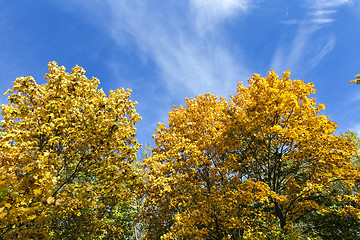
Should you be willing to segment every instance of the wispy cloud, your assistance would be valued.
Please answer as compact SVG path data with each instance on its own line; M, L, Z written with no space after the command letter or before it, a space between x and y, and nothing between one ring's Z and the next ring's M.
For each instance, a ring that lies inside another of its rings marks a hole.
M273 68L284 70L287 69L294 69L301 71L309 69L317 65L334 47L336 42L336 38L334 34L329 34L321 36L317 35L320 30L335 21L335 15L337 12L337 8L343 5L351 3L351 0L319 0L315 1L307 1L306 6L306 14L302 20L298 21L298 24L293 24L293 26L297 26L296 34L289 44L285 44L281 42L275 53L271 64Z
M181 1L165 1L161 0L145 1L110 0L91 0L96 2L95 8L84 0L57 0L58 7L63 7L65 1L69 6L66 10L78 15L78 12L82 12L85 18L90 18L91 23L101 25L103 30L108 33L122 49L128 49L131 53L128 57L134 56L134 59L141 59L144 68L151 69L142 76L141 84L135 78L132 88L135 94L141 97L136 98L139 102L137 109L144 119L138 126L139 131L148 136L154 134L152 130L157 122L166 122L168 111L174 103L182 103L185 97L189 97L209 92L218 95L227 96L235 93L237 81L246 79L253 74L246 70L245 61L241 59L241 49L230 44L223 31L225 22L249 11L250 1L238 0L217 0L199 1L195 0ZM119 55L118 60L113 56L108 64L109 68L114 75L119 75L120 80L124 78L122 68L124 58ZM147 68L147 64L152 67Z
M311 68L315 66L320 62L322 58L334 48L335 44L335 36L331 35L327 37L324 42L324 45L320 45L319 43L318 47L319 49L314 52L317 53L313 56L312 57L310 62L309 60L309 68Z
M280 22L287 25L291 25L298 24L298 21L294 19L289 20L282 21Z
M193 16L195 19L196 27L199 33L205 33L209 31L213 31L218 25L220 23L226 19L235 15L241 12L246 12L250 6L251 1L247 0L190 0L190 6Z
M352 0L316 0L314 1L310 1L308 2L310 6L313 6L315 8L319 8L319 9L323 8L327 8L338 7L345 4L349 4L352 3Z
M109 0L113 16L112 25L108 26L113 37L122 43L126 34L130 35L144 55L156 64L162 83L167 85L172 94L178 92L192 95L207 92L212 92L218 94L228 95L238 80L246 78L250 76L232 50L225 45L226 40L217 35L212 35L212 40L207 37L213 31L219 31L221 21L242 11L247 8L246 1L227 0L219 1L215 0L209 1L194 0L190 1L190 6L181 2L174 4L158 2L161 7L145 2ZM204 24L207 20L211 26L204 31Z

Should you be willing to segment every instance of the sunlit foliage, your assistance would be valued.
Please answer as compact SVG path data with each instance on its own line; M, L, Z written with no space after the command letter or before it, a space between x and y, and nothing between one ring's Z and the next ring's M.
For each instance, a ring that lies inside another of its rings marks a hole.
M175 107L169 113L168 124L160 124L154 137L156 146L151 157L144 161L146 187L143 193L146 197L142 216L149 225L148 238L153 239L236 239L299 239L305 223L302 216L315 211L325 213L334 210L316 199L337 182L341 182L342 187L351 189L359 175L351 160L355 152L354 144L348 139L334 134L337 125L319 112L326 107L317 103L310 95L316 92L312 84L307 84L302 81L290 79L290 72L284 72L281 78L271 71L264 78L256 74L248 80L248 87L239 82L236 94L228 100L208 94L186 100L186 106ZM333 195L342 199L357 197Z
M354 80L350 81L351 85L352 83L359 84L360 84L360 74L359 74L357 75L356 75Z
M99 80L95 78L88 79L81 67L77 66L69 73L52 61L43 84L37 84L32 77L19 77L14 83L14 87L6 92L10 104L1 105L3 119L0 124L0 239L204 239L208 240L239 239L359 239L360 195L359 153L360 139L353 131L335 135L336 124L320 113L326 106L317 103L311 95L315 93L313 84L291 79L288 70L280 77L271 70L265 78L255 73L245 85L238 82L236 94L227 99L208 94L185 100L186 106L172 107L167 124L159 124L154 137L156 145L154 149L147 145L138 164L136 156L140 147L135 137L135 124L141 119L134 109L137 103L130 100L130 90L119 89L109 92L108 97L99 87ZM359 84L360 74L352 82Z
M129 100L131 90L118 89L110 91L108 98L103 90L98 88L99 80L95 78L88 79L83 68L75 66L69 74L63 66L59 67L55 62L50 62L49 71L45 77L46 83L40 85L31 77L23 77L17 78L12 89L7 91L9 104L1 106L3 118L0 127L0 153L0 239L37 239L46 238L69 239L111 238L121 239L128 223L121 222L127 218L131 219L131 202L133 198L133 192L139 183L137 171L133 167L139 145L135 137L135 124L141 119L135 110L136 103ZM126 207L127 212L125 217L123 211Z

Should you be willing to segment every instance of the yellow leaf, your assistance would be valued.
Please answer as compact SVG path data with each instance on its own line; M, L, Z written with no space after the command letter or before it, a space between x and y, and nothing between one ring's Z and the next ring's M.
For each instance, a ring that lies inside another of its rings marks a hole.
M47 198L47 202L48 204L52 204L54 202L54 198L50 196L50 197Z
M35 189L34 192L35 196L37 196L41 194L42 193L41 189Z

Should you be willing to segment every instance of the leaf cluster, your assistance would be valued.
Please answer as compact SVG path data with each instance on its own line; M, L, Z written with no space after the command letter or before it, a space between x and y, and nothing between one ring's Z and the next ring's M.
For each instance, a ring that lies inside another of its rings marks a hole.
M9 104L1 106L3 118L0 127L1 134L0 143L1 158L0 163L0 190L1 194L0 205L0 238L46 238L50 237L71 239L110 235L119 236L123 230L116 222L117 210L133 197L132 193L139 183L137 170L133 168L139 146L135 137L135 124L141 119L134 109L137 103L130 100L130 90L119 89L109 92L108 98L102 89L98 89L99 80L95 78L88 79L83 68L75 66L69 74L61 67L52 61L49 65L49 72L45 75L46 84L39 85L32 77L19 77L14 83L14 87L7 92Z
M153 137L156 145L154 149L147 145L138 162L137 155L141 147L136 140L136 123L141 119L135 109L137 103L130 100L131 90L117 89L105 94L96 78L87 79L84 68L76 66L69 73L55 62L50 62L45 84L39 84L30 76L17 78L12 89L7 90L9 103L0 107L3 119L0 123L0 239L205 239L209 240L238 239L358 239L360 230L359 163L359 137L351 131L335 136L336 124L320 113L325 107L310 96L315 93L314 85L291 79L289 70L279 77L273 70L263 77L255 73L245 85L239 81L236 94L227 99L209 94L200 95L186 100L186 106L173 106L167 124L160 123Z
M168 124L160 124L154 136L156 145L152 156L144 161L146 188L142 193L146 196L141 217L146 220L150 227L147 236L151 239L200 239L298 239L304 236L312 237L321 230L315 227L316 223L308 220L316 213L330 213L339 216L348 209L352 208L352 216L358 216L358 201L352 191L359 178L359 173L352 163L352 156L356 153L353 143L348 139L334 134L337 125L319 112L326 107L317 103L310 95L316 92L312 84L307 84L302 81L290 79L290 72L284 72L281 78L271 70L266 77L261 77L256 74L248 80L248 86L238 83L237 93L228 100L207 94L186 100L186 106L174 107L169 113ZM338 197L338 209L326 202ZM335 183L339 183L346 193L337 189ZM315 228L313 233L305 229ZM323 234L326 228L322 228Z

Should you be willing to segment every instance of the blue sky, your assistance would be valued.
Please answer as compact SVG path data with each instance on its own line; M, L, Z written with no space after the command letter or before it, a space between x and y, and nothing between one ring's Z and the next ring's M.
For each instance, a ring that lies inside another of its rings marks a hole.
M0 1L0 91L5 92L17 77L31 75L40 83L44 82L43 77L47 70L47 62L54 60L69 70L77 64L85 68L87 77L95 76L101 80L100 87L106 91L122 87L133 89L132 99L139 102L137 109L143 119L138 125L138 138L141 143L152 142L151 135L155 133L156 123L167 121L167 114L174 104L183 104L185 98L209 92L227 97L235 93L238 80L244 82L255 73L265 75L272 68L279 74L287 69L291 70L291 78L315 83L317 102L326 104L326 110L322 112L339 125L338 132L349 130L360 131L360 86L349 85L349 81L360 71L360 0L273 0L132 0L40 0L36 1L20 0ZM7 103L6 96L0 96L0 104Z

